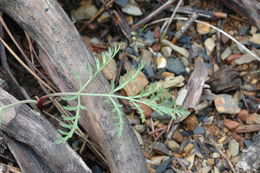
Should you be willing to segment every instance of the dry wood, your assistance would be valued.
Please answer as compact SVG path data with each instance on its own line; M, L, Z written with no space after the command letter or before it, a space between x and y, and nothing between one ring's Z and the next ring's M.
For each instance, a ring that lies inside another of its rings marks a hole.
M241 13L246 16L246 17L252 21L252 23L258 27L259 30L260 28L260 0L222 0L222 1L226 6L235 11L239 13Z
M86 81L89 77L87 70L87 64L95 65L94 59L82 41L77 31L65 13L56 1L52 0L0 0L0 8L7 14L19 23L37 42L42 49L41 62L51 78L61 91L75 91L79 89L79 85L72 74L72 71L77 71L81 77L82 81ZM112 173L125 172L123 173L147 172L146 166L142 152L139 145L129 124L125 123L123 137L116 137L116 129L114 124L117 120L113 119L112 107L111 103L103 103L104 98L96 97L82 97L82 103L89 109L81 114L82 116L80 122L83 128L87 130L92 138L97 141L108 161ZM85 91L95 93L108 93L110 86L100 73Z
M52 172L67 172L72 173L85 172L90 173L91 171L85 164L81 158L74 152L68 144L60 144L58 145L54 143L60 136L49 122L42 116L37 112L36 112L25 105L22 105L5 110L2 114L2 117L0 129L3 131L9 136L29 146L44 162L48 166ZM16 99L1 88L0 89L0 105L5 105L13 103L18 101ZM23 164L22 168L26 169L25 172L30 172L26 170L32 168L28 165L24 166ZM21 161L22 157L17 160Z

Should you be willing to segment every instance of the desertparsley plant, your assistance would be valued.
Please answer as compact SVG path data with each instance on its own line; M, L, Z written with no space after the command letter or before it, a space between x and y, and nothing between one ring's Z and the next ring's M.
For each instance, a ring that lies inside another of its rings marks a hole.
M69 92L55 93L51 94L41 97L38 101L34 100L25 100L14 103L0 107L0 114L2 118L2 112L7 109L21 104L30 103L37 104L38 107L41 107L43 103L46 98L55 97L61 97L62 100L67 101L73 101L77 104L74 106L67 105L62 107L67 111L74 112L73 116L69 116L61 115L63 121L59 125L63 128L58 130L62 137L55 142L58 144L66 141L71 138L75 131L79 128L78 124L80 117L80 111L88 109L81 102L82 96L95 97L103 97L112 104L114 108L113 111L116 115L117 123L116 122L117 133L120 138L123 132L124 119L123 118L124 114L121 109L122 105L118 103L115 99L121 99L128 100L131 105L137 110L140 115L142 122L146 121L145 120L144 111L140 108L141 104L146 105L161 115L165 114L170 115L174 120L175 118L185 116L190 113L180 107L176 106L174 100L171 99L169 95L167 96L164 95L165 89L156 87L156 82L143 89L138 95L132 96L126 96L118 95L117 93L124 88L127 84L135 79L141 71L145 64L141 62L137 68L138 69L129 70L123 80L122 76L119 80L118 86L115 85L113 80L110 92L106 93L88 93L84 92L84 91L92 81L103 69L116 55L120 49L120 45L117 45L112 48L109 48L107 52L102 53L102 58L101 63L96 57L96 65L94 73L92 68L89 64L88 68L90 76L89 78L83 85L80 76L76 73L74 73L75 78L77 79L80 85L80 89L75 92Z

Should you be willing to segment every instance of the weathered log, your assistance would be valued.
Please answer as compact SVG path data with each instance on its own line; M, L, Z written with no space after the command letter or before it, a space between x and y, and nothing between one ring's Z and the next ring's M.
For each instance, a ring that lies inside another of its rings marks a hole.
M67 172L69 173L74 172L76 173L81 172L85 172L90 173L91 171L85 164L81 158L75 153L69 145L65 143L61 144L53 144L60 136L51 124L42 116L37 112L25 105L21 105L19 106L13 107L3 111L1 114L2 117L0 129L6 133L9 136L29 146L44 162L51 170L53 172ZM18 101L16 99L1 88L0 89L0 105L5 105L13 103ZM26 169L26 166L20 166L25 169ZM30 171L25 170L26 173Z
M35 152L28 146L20 142L14 140L7 135L6 135L3 133L4 140L6 144L15 158L22 172L26 172L49 173L53 173L53 172Z
M86 81L90 75L87 70L87 64L95 65L94 59L82 41L79 34L65 13L56 1L52 0L0 0L0 10L2 10L11 17L19 24L35 39L46 55L41 57L41 62L51 78L61 91L77 91L80 87L71 72L77 70L80 76L82 81ZM82 97L82 103L89 109L81 114L80 124L86 129L92 138L97 141L106 157L112 173L125 172L123 173L147 172L146 166L142 152L134 134L129 124L125 123L123 137L117 137L115 124L117 120L113 119L114 113L112 113L113 107L111 103L104 103L102 97ZM110 90L109 84L100 73L94 81L88 87L85 92L106 93Z
M247 17L253 24L257 26L258 29L260 29L260 0L222 0L223 3L229 8L241 14L241 13Z

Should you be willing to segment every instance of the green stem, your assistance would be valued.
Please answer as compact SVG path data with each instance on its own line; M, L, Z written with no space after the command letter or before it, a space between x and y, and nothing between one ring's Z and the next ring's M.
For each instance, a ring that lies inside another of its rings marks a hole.
M11 107L14 107L21 104L31 103L35 104L38 102L35 100L23 100L21 101L20 101L6 105L1 107L1 111L7 109Z

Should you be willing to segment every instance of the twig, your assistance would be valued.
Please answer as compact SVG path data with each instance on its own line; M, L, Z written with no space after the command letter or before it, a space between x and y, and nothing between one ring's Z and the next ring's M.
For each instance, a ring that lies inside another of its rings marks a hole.
M220 54L221 50L221 36L220 32L217 32L217 37L216 52L216 61L219 66L223 65L221 63L221 52ZM219 29L220 27L221 29L221 20L218 20L218 25L217 23Z
M152 18L156 16L164 10L168 8L169 8L170 5L176 1L177 0L169 0L159 8L148 15L148 16L141 20L137 23L133 25L132 25L131 29L134 30L135 30L152 19Z
M208 26L216 30L229 38L242 48L244 50L252 56L257 60L260 61L260 57L259 57L256 55L242 44L237 40L233 37L224 31L210 24L199 20L195 20L195 22L203 24ZM160 19L150 23L149 25L151 25L162 22L169 19L170 18L162 18L164 19ZM177 17L173 19L176 20L184 20L184 21L188 20L188 18L182 17Z
M189 14L197 13L199 15L197 16L209 18L215 17L222 18L226 18L227 16L227 14L222 12L208 11L204 11L206 10L192 8L186 7L179 7L177 10L178 13L182 13ZM174 6L173 6L168 10L173 11L177 8Z
M181 4L182 4L183 0L179 0L179 1L177 5L170 18L167 22L166 20L165 22L161 28L162 39L164 36L165 36L168 29L170 25L171 24L174 17L177 11Z
M174 38L173 38L172 42L175 43L176 43L176 42L183 34L190 26L198 17L198 14L197 13L193 13L193 14L185 24L185 25L180 28L181 29L177 31Z

